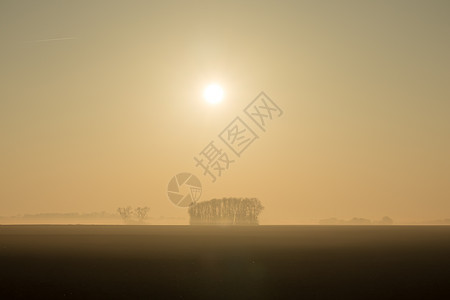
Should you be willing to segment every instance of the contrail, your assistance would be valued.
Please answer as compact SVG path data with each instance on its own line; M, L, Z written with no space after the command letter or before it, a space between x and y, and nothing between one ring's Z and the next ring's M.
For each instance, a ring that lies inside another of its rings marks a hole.
M77 39L74 37L64 37L60 38L57 38L45 39L30 41L26 41L26 43L39 43L50 42L57 41L72 40Z

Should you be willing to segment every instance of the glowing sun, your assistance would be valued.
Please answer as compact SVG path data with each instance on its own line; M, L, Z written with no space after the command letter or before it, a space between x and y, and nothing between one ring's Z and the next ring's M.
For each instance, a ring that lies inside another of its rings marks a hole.
M219 85L215 84L210 84L212 85L207 86L204 91L203 94L204 98L207 102L212 104L216 104L222 101L224 95L224 91L223 90Z

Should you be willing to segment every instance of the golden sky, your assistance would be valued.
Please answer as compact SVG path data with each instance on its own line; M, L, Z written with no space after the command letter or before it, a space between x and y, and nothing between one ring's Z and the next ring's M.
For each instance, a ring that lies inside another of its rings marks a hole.
M258 197L266 208L262 216L262 224L305 223L331 217L343 218L360 217L375 219L388 215L398 221L450 218L450 1L390 1L0 1L0 216L24 213L114 211L119 206L150 206L150 216L187 217L186 209L176 207L166 197L168 181L177 173L190 172L198 176L203 186L202 200L227 196ZM204 175L193 159L211 140L219 141L218 135L263 90L284 112L236 161L214 184ZM211 82L219 83L226 93L221 103L212 106L202 98L203 89Z

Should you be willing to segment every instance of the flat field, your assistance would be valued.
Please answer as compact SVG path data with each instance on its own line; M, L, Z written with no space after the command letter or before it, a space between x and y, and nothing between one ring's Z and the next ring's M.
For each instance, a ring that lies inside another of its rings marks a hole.
M187 226L117 226L51 225L47 226L28 225L24 226L0 226L0 299L48 299L52 298L115 299L339 299L450 299L450 226L257 226L253 227Z

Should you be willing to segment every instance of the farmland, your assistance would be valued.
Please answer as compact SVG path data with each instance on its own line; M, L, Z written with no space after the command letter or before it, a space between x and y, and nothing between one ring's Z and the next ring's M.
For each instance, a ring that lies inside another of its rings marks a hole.
M217 299L336 299L350 298L369 299L436 299L445 295L450 296L448 281L450 277L450 227L444 226L162 226L98 226L66 225L28 226L0 226L0 292L6 299L25 298L151 298L181 299L192 298Z

